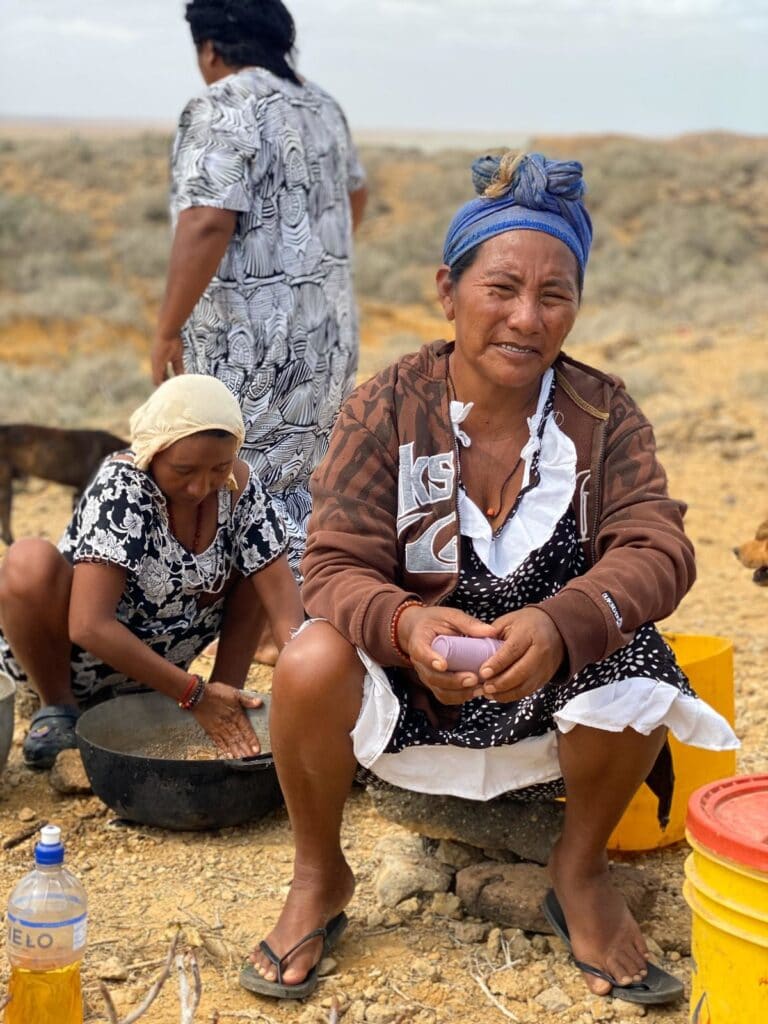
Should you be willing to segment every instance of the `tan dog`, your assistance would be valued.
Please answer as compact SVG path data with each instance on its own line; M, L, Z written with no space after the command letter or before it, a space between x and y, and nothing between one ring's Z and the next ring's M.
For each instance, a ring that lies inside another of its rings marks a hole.
M126 441L106 431L85 429L64 429L28 424L0 424L0 535L7 545L13 541L11 527L12 480L33 476L75 488L74 499L75 503L104 458L113 451L129 447Z
M755 539L747 542L733 549L737 557L744 566L754 570L752 580L760 586L768 586L768 518L757 529Z

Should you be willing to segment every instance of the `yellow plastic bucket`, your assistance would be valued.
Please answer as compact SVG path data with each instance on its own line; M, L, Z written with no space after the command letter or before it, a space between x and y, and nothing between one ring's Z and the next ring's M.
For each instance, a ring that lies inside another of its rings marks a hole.
M654 849L682 840L685 835L686 807L693 791L709 782L733 775L736 770L736 751L714 752L682 744L670 735L670 742L675 774L675 788L668 827L662 831L657 819L657 799L646 786L642 786L631 802L609 840L609 850L639 851ZM696 693L733 725L735 712L734 703L733 648L731 640L716 636L677 634L666 633L665 638Z
M684 896L692 912L692 977L690 1024L764 1024L768 1019L768 774L727 779L702 787L693 794L689 803L686 834L692 851L685 864Z

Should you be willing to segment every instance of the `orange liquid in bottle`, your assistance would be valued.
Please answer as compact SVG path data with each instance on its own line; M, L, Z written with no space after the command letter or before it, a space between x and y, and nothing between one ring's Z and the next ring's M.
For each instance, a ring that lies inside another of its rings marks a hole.
M83 1024L83 1009L81 989L80 960L63 967L37 971L19 967L12 967L8 993L11 998L5 1010L5 1024Z

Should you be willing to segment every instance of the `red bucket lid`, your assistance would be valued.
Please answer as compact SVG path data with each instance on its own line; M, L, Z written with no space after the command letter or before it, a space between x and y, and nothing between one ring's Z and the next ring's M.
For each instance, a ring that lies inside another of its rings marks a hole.
M691 795L688 806L687 827L692 837L715 853L751 868L768 872L768 774L727 778L701 787Z

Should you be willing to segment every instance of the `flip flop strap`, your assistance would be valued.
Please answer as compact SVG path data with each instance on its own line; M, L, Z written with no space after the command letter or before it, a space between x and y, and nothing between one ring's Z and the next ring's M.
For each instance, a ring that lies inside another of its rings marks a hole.
M318 937L326 938L327 934L327 928L323 927L309 932L284 954L279 958L266 941L260 941L260 949L273 965L276 967L278 976L277 980L280 985L284 984L283 979L283 965L288 958L306 943Z
M60 706L51 705L39 709L32 717L30 722L29 735L34 738L41 738L57 728L56 723L65 723L70 726L75 724L79 717L79 711Z
M637 983L633 982L627 985L622 985L615 979L611 975L592 965L587 964L574 958L573 962L575 966L585 973L592 975L608 982L614 987L627 990L631 989L648 991L648 985L642 982Z
M48 720L67 719L65 720L76 721L79 717L80 713L78 709L68 707L59 705L48 705L37 710L33 715L31 721L32 725Z

